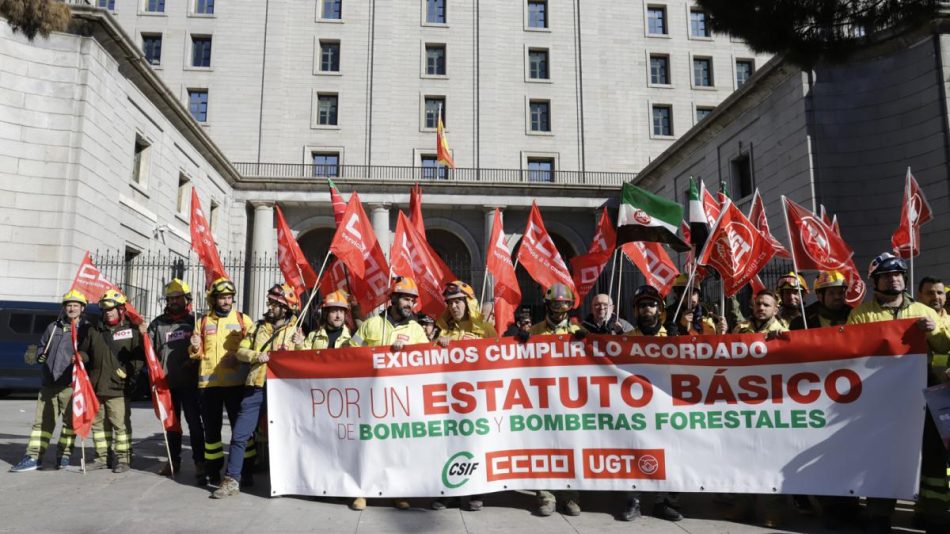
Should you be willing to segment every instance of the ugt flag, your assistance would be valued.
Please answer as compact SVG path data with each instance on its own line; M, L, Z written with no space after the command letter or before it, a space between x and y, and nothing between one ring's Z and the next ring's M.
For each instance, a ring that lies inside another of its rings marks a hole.
M771 244L728 198L726 203L722 208L719 218L711 231L709 239L698 257L698 263L702 265L711 265L722 277L725 296L733 296L763 268L776 253Z

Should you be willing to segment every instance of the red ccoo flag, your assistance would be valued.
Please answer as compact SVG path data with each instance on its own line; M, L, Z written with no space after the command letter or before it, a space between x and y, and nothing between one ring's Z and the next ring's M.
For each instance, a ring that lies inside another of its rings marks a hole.
M400 210L398 217L397 225L391 255L392 274L413 278L418 286L420 295L419 302L421 311L434 317L440 314L446 308L441 293L444 275L430 253L430 250L424 238Z
M733 296L757 274L770 260L776 252L771 244L729 199L722 207L719 218L710 232L710 237L696 260L702 265L710 265L720 273L724 286L725 296Z
M663 298L668 295L679 272L675 265L660 243L652 242L642 242L638 241L624 244L621 249L630 261L634 263L644 276L647 284L657 289Z
M514 267L511 257L511 252L506 244L500 210L496 208L494 214L491 236L487 253L486 270L492 275L494 286L494 306L495 330L502 335L514 321L514 311L521 302L521 294Z
M354 192L351 196L342 223L338 228L331 243L330 250L349 270L352 291L364 312L368 313L378 306L386 302L388 298L389 287L388 264L369 221L362 207L358 194Z
M605 207L604 208L594 237L587 253L573 258L570 262L573 273L572 278L578 293L578 299L582 300L595 284L616 246L616 232Z
M200 262L205 270L206 284L210 285L215 280L222 277L228 277L222 263L208 223L201 208L196 189L192 188L191 213L190 225L191 243L192 248L196 253Z
M294 289L299 299L307 289L316 285L317 275L304 255L292 233L284 217L280 206L275 204L275 213L278 242L278 262L283 275L287 283Z
M346 203L343 199L336 185L332 180L328 179L328 183L330 194L332 207L336 226L339 226L343 218L346 207Z
M790 254L786 248L771 234L764 206L764 204L758 189L756 189L752 201L748 218L763 235L769 240L776 252L776 256L788 258Z
M91 431L91 426L100 407L98 399L93 389L78 350L76 322L71 322L71 333L74 352L72 383L73 394L71 399L72 409L72 427L75 433L83 440L87 439Z
M912 255L917 257L920 253L920 226L933 219L933 213L909 166L907 172L899 226L892 236L891 241L895 254L905 259L909 259Z
M535 281L537 282L546 290L557 282L563 284L571 289L575 296L575 307L579 306L580 300L569 271L559 253L553 241L546 230L537 205L533 201L532 206L518 253L518 260Z
M843 270L853 253L851 249L838 234L817 215L783 196L782 199L785 211L791 249L798 270Z

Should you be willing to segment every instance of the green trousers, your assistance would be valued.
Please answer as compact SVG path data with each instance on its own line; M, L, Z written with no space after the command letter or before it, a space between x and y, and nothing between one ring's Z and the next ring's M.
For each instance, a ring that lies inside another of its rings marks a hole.
M63 425L59 440L57 458L70 456L73 447L75 435L72 429L72 415L71 404L72 388L68 386L45 386L41 388L37 399L34 422L30 435L27 448L27 456L37 460L41 459L48 447L58 419L62 419Z
M132 432L131 419L131 406L127 398L123 396L111 397L100 397L98 399L100 403L100 409L97 413L92 425L92 434L96 452L96 461L107 462L109 450L114 450L116 462L128 464L131 462L131 436Z

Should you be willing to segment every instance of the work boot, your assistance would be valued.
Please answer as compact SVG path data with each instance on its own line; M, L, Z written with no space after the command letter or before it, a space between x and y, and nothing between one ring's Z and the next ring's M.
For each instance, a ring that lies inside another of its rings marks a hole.
M350 505L350 509L357 511L361 511L365 509L367 505L366 499L362 497L359 497L354 499Z
M555 500L545 500L540 502L538 509L536 511L537 515L543 517L547 517L551 515L555 512L557 504Z
M411 508L410 502L406 499L393 499L393 506L400 510L407 510Z
M17 464L11 467L10 472L21 472L37 470L39 468L39 464L38 460L29 456L25 456L24 458L20 460Z
M169 461L171 462L166 462L158 474L161 476L171 476L180 472L180 461Z
M682 514L671 505L665 502L659 502L654 505L653 511L653 515L658 518L673 522L679 521L683 519Z
M635 497L627 499L624 509L621 515L620 519L624 521L635 521L641 517L641 512L639 498Z
M573 500L569 500L561 506L561 510L563 514L570 516L579 516L581 512L581 509L578 503Z
M467 507L468 511L476 512L482 510L483 506L483 500L481 494L476 496L472 496L469 501Z
M240 494L240 483L235 479L226 476L221 483L219 488L212 493L212 498L217 499L221 499Z
M430 506L432 510L439 511L447 509L446 500L442 498L439 498L434 500Z
M94 470L109 469L108 463L106 459L96 458L92 463L88 465L87 470Z
M118 462L112 470L112 472L118 474L128 472L130 469L130 464L123 462Z

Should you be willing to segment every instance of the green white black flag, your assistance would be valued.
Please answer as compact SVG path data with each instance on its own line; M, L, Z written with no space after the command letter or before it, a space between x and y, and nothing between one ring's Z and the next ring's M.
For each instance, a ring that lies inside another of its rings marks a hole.
M683 207L678 203L665 199L629 183L623 183L618 218L618 245L626 242L639 241L667 243L674 250L681 252L689 251L690 247L676 234L683 217Z

